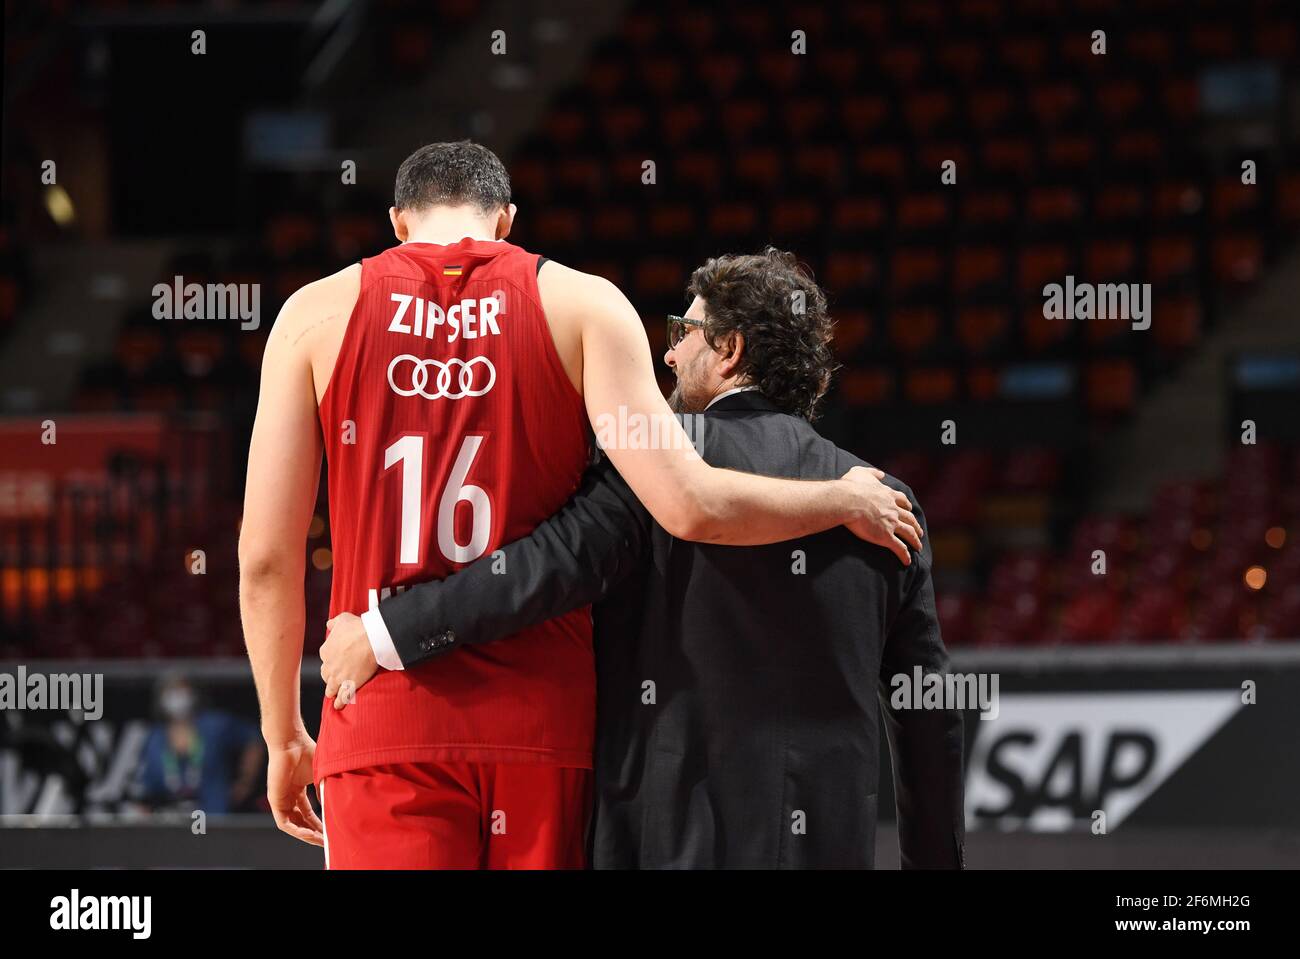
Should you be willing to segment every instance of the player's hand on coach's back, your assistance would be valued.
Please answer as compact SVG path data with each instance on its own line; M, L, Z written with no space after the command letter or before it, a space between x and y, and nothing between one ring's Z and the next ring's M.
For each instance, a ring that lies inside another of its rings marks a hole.
M863 540L890 549L906 567L911 564L909 545L920 553L924 531L912 511L912 505L907 496L883 483L884 472L876 468L854 467L841 478L859 485L864 504L863 518L845 525L849 530Z
M313 783L313 762L315 743L310 736L303 732L286 743L268 743L268 774L267 797L277 828L304 842L319 846L324 845L324 826L311 806L306 787Z

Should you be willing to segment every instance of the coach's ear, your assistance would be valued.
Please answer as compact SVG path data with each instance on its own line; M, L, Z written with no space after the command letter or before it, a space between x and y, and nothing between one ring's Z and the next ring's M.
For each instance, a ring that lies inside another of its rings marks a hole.
M495 238L499 240L504 240L509 236L517 210L517 206L510 202L498 215L495 234Z
M736 374L743 358L745 346L744 335L738 332L732 332L717 350L719 356L717 372L722 379L727 379Z
M395 207L390 207L389 211L390 221L395 236L398 241L403 243L407 241L409 233L405 220L404 212Z

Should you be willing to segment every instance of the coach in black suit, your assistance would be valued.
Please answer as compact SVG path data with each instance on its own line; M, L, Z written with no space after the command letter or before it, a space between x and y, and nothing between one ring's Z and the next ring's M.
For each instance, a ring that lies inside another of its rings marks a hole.
M379 610L393 645L407 666L462 645L497 640L529 624L594 601L598 697L592 861L598 867L872 867L874 859L882 711L891 748L903 867L963 868L962 717L957 710L890 709L890 676L949 670L936 616L928 538L906 567L889 550L865 543L843 528L772 546L739 548L682 543L657 526L611 466L601 460L572 500L533 534L504 548L506 575L494 575L490 556L439 583L422 584L383 602ZM715 466L780 477L830 480L864 463L821 437L808 422L832 371L825 297L789 255L770 250L760 255L712 259L692 276L693 307L672 323L667 361L679 376L672 407L689 415L687 425L703 458ZM911 499L916 517L925 522L908 486L889 476L884 481Z

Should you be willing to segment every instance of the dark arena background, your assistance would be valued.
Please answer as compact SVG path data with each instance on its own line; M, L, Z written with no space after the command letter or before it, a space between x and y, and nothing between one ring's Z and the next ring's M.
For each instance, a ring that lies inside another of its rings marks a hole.
M236 543L261 359L275 315L291 291L395 243L387 220L397 163L423 143L472 137L506 161L519 210L512 241L619 285L643 317L665 390L663 314L683 311L686 278L706 257L774 245L797 253L829 293L840 368L818 429L913 487L929 521L941 626L956 669L998 677L997 717L966 713L966 854L970 869L1253 868L1300 865L1300 37L1300 9L1290 0L939 0L761 3L600 2L7 0L5 6L0 341L0 673L102 676L100 709L54 710L7 699L0 713L0 867L321 867L321 852L277 831L265 805L265 758L239 613ZM150 759L169 699L190 690L195 711L218 719L227 777L199 784ZM331 522L323 485L308 549L304 713L314 725L331 573ZM877 866L899 866L886 751ZM189 284L222 291L221 309L185 309Z

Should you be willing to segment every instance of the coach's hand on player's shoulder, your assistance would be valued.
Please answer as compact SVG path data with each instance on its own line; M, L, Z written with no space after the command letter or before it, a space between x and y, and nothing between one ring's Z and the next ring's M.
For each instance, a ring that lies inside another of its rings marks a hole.
M356 614L345 612L327 621L327 638L320 650L322 663L321 675L326 684L326 696L334 699L335 709L342 709L351 702L357 690L372 678L379 668L362 621Z
M855 467L842 477L859 485L862 498L862 516L846 525L849 530L865 541L889 548L906 567L911 563L909 545L920 553L922 528L912 511L912 506L907 496L883 483L884 472L876 468Z
M314 741L305 731L286 742L268 742L268 761L267 798L277 827L295 838L313 845L322 846L324 841L324 827L311 805L305 788L313 782Z

